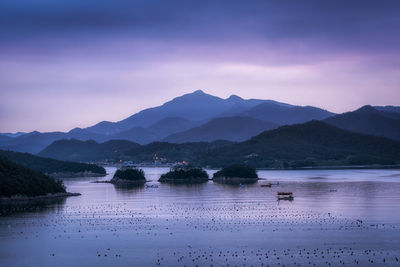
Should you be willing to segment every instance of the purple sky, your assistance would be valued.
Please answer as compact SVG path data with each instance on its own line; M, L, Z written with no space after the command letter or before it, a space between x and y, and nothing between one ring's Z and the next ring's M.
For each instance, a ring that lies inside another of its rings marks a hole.
M0 8L0 132L37 130L41 131L66 130L76 127L86 127L103 120L118 121L144 108L158 105L179 95L201 89L208 93L226 98L233 93L246 98L272 99L293 104L318 106L334 112L350 111L366 104L379 105L400 105L400 1L226 1L131 1L73 0L65 1L43 0L1 0Z

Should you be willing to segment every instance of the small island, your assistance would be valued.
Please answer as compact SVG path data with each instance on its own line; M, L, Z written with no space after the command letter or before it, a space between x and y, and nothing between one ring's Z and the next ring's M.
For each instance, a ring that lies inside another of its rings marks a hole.
M230 184L247 184L254 183L258 181L258 177L257 173L255 169L249 166L240 164L235 164L224 168L217 172L213 174L213 181L217 183Z
M159 182L163 183L184 184L195 184L207 182L209 179L207 172L202 169L202 168L189 165L185 165L181 166L177 166L173 167L170 171L166 173L161 175Z
M118 185L142 185L146 183L145 174L144 176L144 171L135 167L128 167L121 169L117 170L110 182L111 183Z
M38 171L33 170L19 164L13 162L4 157L0 157L0 203L10 203L34 200L59 198L63 197L81 195L66 192L66 189L61 180L56 180Z

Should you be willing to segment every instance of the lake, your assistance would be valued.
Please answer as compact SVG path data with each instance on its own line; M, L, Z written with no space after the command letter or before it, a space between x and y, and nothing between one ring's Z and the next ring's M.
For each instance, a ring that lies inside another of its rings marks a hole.
M259 171L260 181L255 185L237 186L215 184L211 181L200 185L178 185L160 184L156 181L167 168L143 168L149 185L156 184L157 188L140 187L136 188L117 187L106 183L90 183L100 178L81 178L64 180L68 192L79 192L81 196L45 203L38 207L29 207L23 211L10 213L0 217L0 266L160 266L343 266L391 266L400 264L400 170L341 170ZM294 201L277 201L277 191L290 191L294 193ZM116 169L110 167L107 175L99 180L110 180ZM268 188L259 185L268 182L279 182L279 185ZM210 175L215 171L208 170Z

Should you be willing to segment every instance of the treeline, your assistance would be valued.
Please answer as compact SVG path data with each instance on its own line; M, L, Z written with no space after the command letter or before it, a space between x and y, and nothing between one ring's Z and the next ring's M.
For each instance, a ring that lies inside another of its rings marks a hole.
M62 181L57 180L53 179L46 175L38 171L32 170L21 165L15 163L11 161L4 157L0 157L0 197L9 197L17 195L21 195L31 197L45 195L51 193L65 193L65 188Z
M92 160L85 147L90 143L96 151L101 151L102 158L95 157L99 160L107 160L112 161L129 160L136 163L151 162L156 153L159 160L167 162L185 161L198 166L223 167L233 164L244 164L254 167L260 168L289 169L315 167L333 167L340 166L373 165L392 166L400 163L400 142L382 137L356 133L340 129L320 121L312 121L302 124L284 126L274 130L264 132L246 141L237 143L223 141L176 144L161 142L156 142L143 146L133 143L129 146L113 146L124 141L112 141L101 144L90 141L64 140L52 144L42 152L44 156L61 159L67 159L79 157L83 160ZM71 149L70 143L74 144L74 149Z
M90 172L98 174L107 174L104 168L95 164L90 164L73 162L56 160L55 159L39 157L28 153L21 153L17 152L0 150L0 156L5 157L14 162L20 164L24 166L47 174L62 173L73 173Z

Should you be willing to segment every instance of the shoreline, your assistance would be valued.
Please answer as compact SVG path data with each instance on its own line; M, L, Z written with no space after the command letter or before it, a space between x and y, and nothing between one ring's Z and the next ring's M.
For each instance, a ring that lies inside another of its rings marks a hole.
M253 178L235 177L215 177L212 179L214 183L225 184L239 185L240 184L250 184L258 182L259 179L260 181L260 178Z
M400 165L356 165L352 166L346 165L342 165L344 166L317 166L311 167L287 168L256 168L257 170L261 170L270 171L268 170L275 171L280 170L284 171L309 170L350 170L355 169L353 170L363 169L367 169L374 170L374 169L378 170L382 169L395 170L397 169L400 170Z
M385 165L374 164L370 165L348 165L326 166L310 166L306 167L288 168L274 168L260 167L256 167L257 170L274 170L272 171L281 170L289 170L287 171L294 170L336 170L359 169L399 169L400 171L400 165ZM171 165L156 165L158 166L150 165L143 165L138 164L133 166L140 168L142 167L149 168L161 168L159 167L166 168L171 167ZM218 170L222 168L222 167L203 166L203 168L210 170ZM119 165L108 165L105 167L113 167L118 168Z
M107 175L107 174L88 172L78 172L76 173L72 172L60 172L56 173L46 174L53 178L59 178L57 179L66 178L71 178L88 177L103 177Z
M78 193L74 193L67 192L63 193L60 193L50 194L32 197L24 196L1 197L0 198L0 204L5 204L22 203L35 201L48 200L63 198L74 196L79 196L82 194Z

